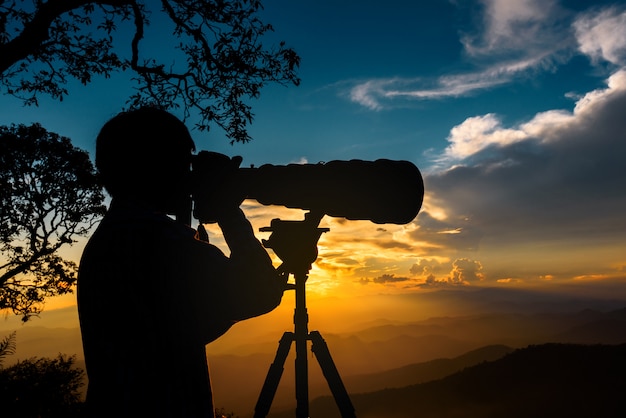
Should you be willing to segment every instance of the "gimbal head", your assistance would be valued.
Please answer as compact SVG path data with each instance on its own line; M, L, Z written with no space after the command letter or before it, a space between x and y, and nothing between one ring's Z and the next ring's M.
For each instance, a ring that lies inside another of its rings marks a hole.
M317 259L318 254L317 243L322 233L329 231L329 228L319 228L318 226L324 214L313 212L309 212L305 214L305 219L300 221L273 219L271 222L271 226L260 228L261 232L272 232L268 240L261 240L265 247L273 250L283 263L279 269L283 272L298 275L306 275L311 268L312 263Z

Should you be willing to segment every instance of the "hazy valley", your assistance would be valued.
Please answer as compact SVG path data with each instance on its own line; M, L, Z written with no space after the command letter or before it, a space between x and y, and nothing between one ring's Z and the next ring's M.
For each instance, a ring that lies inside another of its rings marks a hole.
M323 334L347 389L352 394L377 391L388 388L399 388L442 378L466 367L500 358L514 349L543 343L610 344L626 343L626 309L604 313L590 310L566 314L495 314L458 317L434 318L410 324L392 324L373 327L341 335ZM244 412L253 410L266 373L274 354L210 355L212 378L215 385L215 396L218 403L245 416ZM295 405L294 392L293 347L271 410L275 411ZM315 360L312 355L309 359L310 398L331 394ZM237 378L232 376L241 376L244 382Z
M319 321L309 328L319 330L327 343L335 363L360 417L382 416L374 405L390 405L391 399L400 409L392 416L414 416L406 411L416 406L408 400L428 398L424 393L435 390L442 396L448 391L453 400L455 388L439 382L436 390L431 383L472 367L505 359L516 349L549 343L594 344L618 345L626 342L626 301L599 301L579 298L555 301L541 301L528 295L487 292L477 292L473 300L460 300L458 294L442 292L433 297L454 305L454 309L433 312L441 315L415 320L405 313L406 321L400 318L384 319L380 315L369 317L359 316L360 322L333 325L330 321ZM236 325L227 336L210 345L207 352L209 358L216 405L245 418L252 415L257 398L283 332L291 330L289 319L261 325L253 321ZM7 363L34 356L55 357L58 353L77 354L78 364L83 364L79 329L75 327L54 328L34 323L16 328L18 351ZM314 356L310 354L309 360L310 399L312 411L321 411L312 416L331 416L336 407ZM295 350L292 346L270 415L279 417L284 410L293 415L295 396L293 363ZM481 385L497 384L475 371L462 379L479 379ZM431 405L429 409L445 416L450 413ZM57 318L53 323L42 319L41 324L64 323ZM310 314L315 317L320 310L317 306ZM459 400L459 405L469 401ZM0 336L9 331L2 330Z

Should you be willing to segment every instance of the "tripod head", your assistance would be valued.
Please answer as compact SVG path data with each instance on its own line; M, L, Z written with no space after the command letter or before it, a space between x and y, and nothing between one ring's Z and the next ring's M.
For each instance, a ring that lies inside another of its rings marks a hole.
M313 212L307 212L304 220L298 221L274 219L271 222L271 226L260 228L262 232L270 231L272 233L268 240L261 240L265 247L273 250L283 263L279 269L286 273L291 273L297 276L300 275L306 276L311 267L312 263L317 259L318 254L317 243L323 232L329 231L329 228L318 228L319 223L325 214Z

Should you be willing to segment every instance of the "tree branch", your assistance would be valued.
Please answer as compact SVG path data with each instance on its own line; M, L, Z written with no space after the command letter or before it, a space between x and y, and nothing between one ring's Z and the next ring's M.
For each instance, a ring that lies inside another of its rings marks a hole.
M38 261L43 257L47 255L51 254L58 250L58 246L54 246L54 247L41 250L36 253L34 253L26 260L22 262L14 268L11 268L4 272L0 277L0 287L2 287L9 279L27 271Z
M103 4L113 6L134 5L137 3L133 0L106 0L102 1L86 0L50 0L46 2L40 2L32 20L25 24L21 33L10 41L4 44L0 45L0 74L2 74L14 64L24 59L40 50L49 36L49 29L52 23L56 19L65 13L83 6L91 4Z

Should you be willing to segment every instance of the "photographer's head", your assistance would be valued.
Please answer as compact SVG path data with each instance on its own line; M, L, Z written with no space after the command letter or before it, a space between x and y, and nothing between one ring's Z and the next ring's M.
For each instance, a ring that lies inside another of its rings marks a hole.
M189 178L191 159L195 146L187 128L178 118L161 109L147 107L120 113L105 124L98 135L96 143L96 164L104 186L112 197L134 200L166 213L174 213L190 193Z

